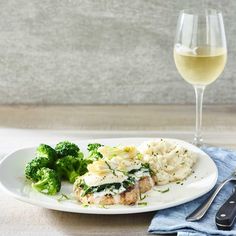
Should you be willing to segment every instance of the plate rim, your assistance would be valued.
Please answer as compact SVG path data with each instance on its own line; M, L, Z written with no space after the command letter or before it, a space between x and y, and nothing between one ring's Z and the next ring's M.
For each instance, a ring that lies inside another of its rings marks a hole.
M188 142L184 140L172 138L156 137L120 137L118 138L100 138L92 139L94 138L85 139L77 140L79 141L74 140L75 143L85 142L85 143L91 140L95 141L108 140L122 140L127 139L131 140L134 139L147 140L145 141L151 140L162 139L186 143L186 144L198 149L200 152L204 153L211 162L214 167L215 171L215 178L212 182L208 189L188 199L179 200L178 203L174 202L166 204L162 207L150 206L140 207L134 208L130 206L123 208L116 208L106 209L98 207L94 208L76 208L72 209L62 204L57 206L52 204L45 201L41 201L17 194L10 190L3 184L0 178L0 187L5 193L14 198L18 200L29 204L48 209L66 212L85 214L109 215L133 214L149 212L161 210L179 206L183 204L194 200L204 195L212 190L216 184L218 177L218 169L215 163L211 157L205 152L199 148ZM28 150L37 148L37 146L31 146L27 147L24 147L13 151L3 157L0 161L0 170L3 163L14 154L20 151ZM50 146L53 142L49 144Z

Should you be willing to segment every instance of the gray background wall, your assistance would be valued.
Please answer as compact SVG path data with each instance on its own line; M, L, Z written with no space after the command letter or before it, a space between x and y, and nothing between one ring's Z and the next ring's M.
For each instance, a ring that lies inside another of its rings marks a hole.
M176 70L173 60L172 52L177 16L180 9L201 5L200 1L177 0L52 0L0 0L0 104L9 104L30 103L37 104L67 104L142 103L194 103L194 93L190 85L182 80ZM225 19L229 53L227 66L221 78L206 90L205 103L236 103L236 83L235 79L236 69L236 1L232 0L205 1L206 6L222 9Z

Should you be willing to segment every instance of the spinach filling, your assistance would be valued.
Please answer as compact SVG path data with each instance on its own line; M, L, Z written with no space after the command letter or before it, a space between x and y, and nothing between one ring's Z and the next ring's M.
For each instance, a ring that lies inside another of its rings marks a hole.
M83 192L81 195L82 197L88 194L96 193L104 191L112 192L114 193L122 187L126 189L135 185L136 181L136 177L131 175L135 175L136 172L141 171L148 173L150 173L150 175L154 174L150 167L148 163L144 163L146 164L142 164L142 167L138 169L134 169L128 172L127 174L130 175L126 180L121 183L115 183L105 184L97 186L88 186L82 179L80 183L79 182L79 187L82 188Z
M114 192L115 194L114 190L118 190L122 187L126 189L127 189L132 186L134 186L135 182L135 178L133 177L127 177L129 178L121 183L115 183L105 184L97 186L91 186L91 187L87 185L86 184L84 181L81 183L80 182L80 186L83 190L82 197L88 194L105 191Z
M148 174L152 175L155 173L150 169L150 165L147 163L143 164L142 163L142 167L138 169L134 169L128 172L128 174L132 174L130 175L137 173L135 172L142 171L144 173L150 173Z

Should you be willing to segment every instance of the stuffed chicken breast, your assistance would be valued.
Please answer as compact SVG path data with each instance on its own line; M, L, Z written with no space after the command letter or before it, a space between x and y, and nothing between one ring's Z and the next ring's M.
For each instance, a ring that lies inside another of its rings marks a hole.
M78 178L74 185L74 191L78 200L85 204L102 204L107 205L118 204L131 205L136 203L139 199L140 194L151 189L154 184L150 174L149 168L144 166L142 162L142 158L136 147L132 146L118 147L113 147L103 146L97 150L102 154L102 158L88 165L88 171L85 175Z

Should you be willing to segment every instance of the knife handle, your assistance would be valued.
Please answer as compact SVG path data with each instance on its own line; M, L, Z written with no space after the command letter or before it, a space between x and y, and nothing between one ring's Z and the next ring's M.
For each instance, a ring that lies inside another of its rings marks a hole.
M216 214L215 221L218 229L225 230L231 230L233 226L235 218L236 218L236 191L234 191L234 192L229 198L221 207Z

